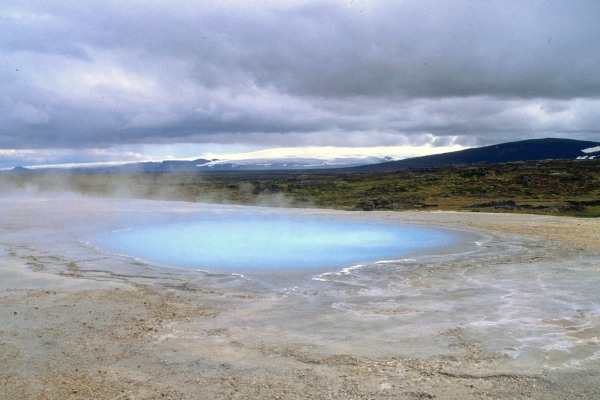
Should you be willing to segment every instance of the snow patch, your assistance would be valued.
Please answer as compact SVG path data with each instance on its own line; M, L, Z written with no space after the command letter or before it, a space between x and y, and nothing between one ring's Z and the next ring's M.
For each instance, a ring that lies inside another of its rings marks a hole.
M595 146L597 147L588 148L581 150L582 152L587 153L599 152L600 150L600 146Z

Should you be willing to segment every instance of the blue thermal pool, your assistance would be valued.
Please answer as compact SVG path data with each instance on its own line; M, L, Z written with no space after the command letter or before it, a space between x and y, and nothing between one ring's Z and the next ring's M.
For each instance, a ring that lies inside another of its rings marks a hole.
M214 215L187 222L135 227L104 234L96 238L95 243L110 251L132 256L151 262L192 269L199 269L220 272L237 272L267 270L306 269L318 269L333 267L343 267L384 260L398 259L414 253L450 245L456 240L455 235L448 231L396 224L370 223L311 217L280 216L276 215L250 216L233 214L229 215Z

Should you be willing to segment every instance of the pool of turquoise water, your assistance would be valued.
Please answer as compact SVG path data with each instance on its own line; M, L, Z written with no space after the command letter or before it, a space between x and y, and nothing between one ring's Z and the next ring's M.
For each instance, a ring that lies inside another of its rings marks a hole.
M236 272L336 268L387 260L400 259L414 253L451 245L457 240L457 235L450 231L425 227L398 224L343 220L306 216L218 214L199 216L185 222L169 223L132 227L99 235L94 240L99 246L113 252L136 257L145 261L189 269L197 269L215 272Z

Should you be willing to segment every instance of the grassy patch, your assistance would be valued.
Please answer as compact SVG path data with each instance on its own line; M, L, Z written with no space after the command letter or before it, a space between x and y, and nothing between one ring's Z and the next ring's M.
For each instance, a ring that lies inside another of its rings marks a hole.
M158 199L276 205L299 207L317 207L353 210L416 210L428 209L551 214L596 217L600 217L600 160L570 161L544 161L470 165L381 173L348 174L299 172L175 173L118 174L5 173L0 175L0 184L2 188L16 187L25 190L69 190L97 196L123 196Z

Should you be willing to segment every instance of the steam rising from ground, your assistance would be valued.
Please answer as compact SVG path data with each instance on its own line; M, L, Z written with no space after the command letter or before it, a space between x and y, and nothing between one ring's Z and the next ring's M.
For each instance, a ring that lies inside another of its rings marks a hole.
M0 196L22 197L49 196L68 196L81 195L93 197L101 197L129 199L135 198L165 200L172 200L229 204L249 204L273 207L290 207L292 202L284 194L258 188L247 178L242 181L227 176L227 183L220 182L221 175L213 174L205 176L195 173L72 173L64 172L5 172L0 174ZM308 201L305 205L311 205Z

